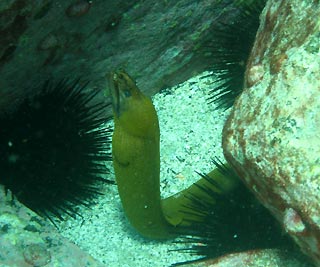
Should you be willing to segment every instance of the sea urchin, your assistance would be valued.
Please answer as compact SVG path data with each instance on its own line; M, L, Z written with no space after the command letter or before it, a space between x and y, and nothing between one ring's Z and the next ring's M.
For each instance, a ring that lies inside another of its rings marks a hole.
M77 213L76 208L78 204L88 206L92 203L95 195L101 193L98 185L100 181L110 183L114 183L104 177L108 171L104 161L110 160L109 148L111 130L104 124L109 118L102 117L105 107L109 105L101 102L93 104L90 103L97 93L86 89L87 82L81 86L79 81L62 80L55 85L51 82L46 82L39 88L40 93L31 99L25 99L15 111L7 114L1 114L0 121L0 183L10 190L19 201L40 215L47 217L53 222L53 217L63 220L65 214L74 217Z

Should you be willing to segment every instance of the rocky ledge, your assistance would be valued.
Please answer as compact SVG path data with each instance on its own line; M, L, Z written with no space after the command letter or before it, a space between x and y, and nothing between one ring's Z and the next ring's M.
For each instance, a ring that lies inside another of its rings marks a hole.
M300 247L303 252L312 258L316 266L320 266L320 133L320 56L319 49L320 5L318 0L294 0L290 1L268 1L261 17L261 23L247 67L245 78L245 88L242 95L238 98L224 129L223 140L224 155L242 178L244 182L279 221L285 230Z

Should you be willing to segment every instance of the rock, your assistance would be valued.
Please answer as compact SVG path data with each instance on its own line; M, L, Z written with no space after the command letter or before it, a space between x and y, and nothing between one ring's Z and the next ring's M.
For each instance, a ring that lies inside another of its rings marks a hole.
M102 93L107 87L106 74L117 67L123 67L136 79L143 91L150 95L170 85L174 85L185 80L190 77L205 70L210 64L209 59L204 59L205 54L201 49L204 43L213 36L215 27L221 22L230 24L238 12L233 5L227 5L231 0L214 1L208 0L192 1L188 0L168 1L137 0L133 1L120 0L96 1L79 0L53 1L46 0L42 1L2 0L0 4L0 89L0 102L10 103L19 98L19 92L22 99L25 95L35 94L32 90L26 92L26 87L40 84L50 77L57 80L67 77L78 78L91 81L91 86Z
M275 1L269 0L261 17L261 22L247 67L245 78L245 88L242 94L237 100L229 118L224 128L223 137L223 148L226 159L232 165L244 182L279 221L285 230L300 247L303 252L312 258L316 266L320 266L320 112L320 55L319 51L320 43L320 5L318 0L309 0Z
M189 267L252 267L309 267L313 266L309 263L302 260L304 259L295 258L295 256L289 253L275 249L266 249L262 250L256 250L238 253L234 253L215 259L210 260L206 260L192 264L186 265Z
M23 206L17 201L12 201L10 194L6 196L4 188L0 185L0 266L21 267L39 266L52 267L77 267L81 266L92 267L104 267L106 266L98 262L91 256L69 241L60 235L55 228L30 210Z

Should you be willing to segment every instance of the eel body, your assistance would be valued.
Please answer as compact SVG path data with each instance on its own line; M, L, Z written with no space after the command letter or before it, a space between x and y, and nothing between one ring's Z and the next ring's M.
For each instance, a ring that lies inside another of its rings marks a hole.
M234 176L223 175L216 169L206 175L202 175L201 179L183 191L165 199L161 200L160 195L160 130L156 111L150 99L139 90L135 83L126 72L120 70L111 74L111 82L110 86L114 116L114 131L112 141L113 164L120 197L126 215L133 227L143 236L155 239L161 239L173 237L177 227L188 227L192 222L201 220L204 216L191 209L193 198L199 198L215 205L215 200L206 193L208 189L219 194L229 194L238 184L238 180Z
M114 131L112 141L113 164L120 197L126 216L134 228L143 236L156 239L168 238L172 236L171 231L171 226L166 220L162 211L160 195L160 151L159 145L160 133L157 115L151 100L140 92L135 83L124 71L120 70L111 74L111 85L110 87L112 99L114 116Z

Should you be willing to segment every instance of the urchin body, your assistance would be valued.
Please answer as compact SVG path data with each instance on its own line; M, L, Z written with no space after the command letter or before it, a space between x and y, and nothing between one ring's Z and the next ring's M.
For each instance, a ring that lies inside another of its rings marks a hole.
M49 81L41 85L40 93L31 99L25 99L15 111L1 116L0 143L0 183L10 190L18 200L39 214L50 218L55 217L62 220L65 213L73 217L76 213L76 206L79 204L87 206L91 204L96 194L101 192L98 186L99 181L113 183L104 177L108 171L105 165L105 161L110 160L109 148L110 142L110 129L104 124L108 118L103 118L102 114L106 105L105 103L89 104L96 92L86 90L86 84L80 85L79 81L71 81L64 80L55 85Z

